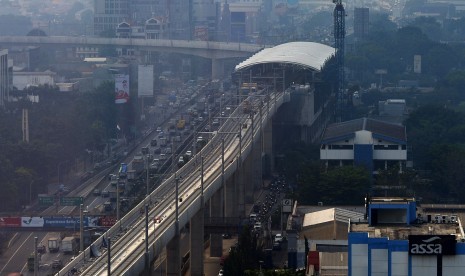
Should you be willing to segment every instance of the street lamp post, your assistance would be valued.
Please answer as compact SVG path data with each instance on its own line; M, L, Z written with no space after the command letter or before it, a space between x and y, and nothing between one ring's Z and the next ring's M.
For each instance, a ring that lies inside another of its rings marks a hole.
M36 237L38 236L34 237L34 276L37 276L38 274L38 252L37 248L38 242L38 237Z
M84 229L83 224L84 214L87 214L88 212L88 211L83 209L83 204L80 204L80 217L79 221L80 225L80 251L83 252L84 256L84 260L85 259L84 248Z

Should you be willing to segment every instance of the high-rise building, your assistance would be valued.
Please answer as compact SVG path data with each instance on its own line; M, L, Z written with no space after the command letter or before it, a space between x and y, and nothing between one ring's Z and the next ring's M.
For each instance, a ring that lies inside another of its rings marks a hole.
M354 36L357 38L362 39L368 34L369 28L369 8L355 8L354 11Z
M10 80L10 73L8 59L8 50L5 49L1 50L0 48L0 107L4 107L5 102L7 101L9 96Z
M118 24L124 21L128 21L130 17L130 12L129 7L132 0L94 0L94 34L99 35L103 32L106 31L116 30Z
M166 34L158 37L177 39L190 39L193 33L192 14L193 0L100 0L95 0L94 5L94 34L99 35L103 32L109 30L116 30L119 24L123 22L127 23L131 31L135 26L144 28L148 20L154 18L166 25Z

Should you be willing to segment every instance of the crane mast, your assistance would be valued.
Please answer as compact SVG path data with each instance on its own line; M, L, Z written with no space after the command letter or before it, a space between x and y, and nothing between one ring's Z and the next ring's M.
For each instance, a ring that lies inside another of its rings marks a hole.
M344 8L342 4L342 0L333 0L333 2L336 6L333 13L334 25L334 37L335 41L336 55L338 78L337 101L336 106L336 120L340 122L344 120L344 117L348 115L345 114L346 108L348 101L347 97L347 93L345 89L345 83L344 60L344 54L345 25L345 12Z

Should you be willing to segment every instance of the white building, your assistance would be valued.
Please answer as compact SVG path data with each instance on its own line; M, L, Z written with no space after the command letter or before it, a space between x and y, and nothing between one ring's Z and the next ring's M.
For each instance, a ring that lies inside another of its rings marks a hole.
M329 125L325 130L321 143L320 152L320 160L325 162L326 167L348 165L364 165L375 174L381 169L387 169L397 165L402 172L407 160L407 141L406 130L404 126L389 123L368 118L361 118L353 120Z
M47 85L51 86L55 86L56 72L47 71L43 72L13 72L13 85L19 90L23 90L31 86Z

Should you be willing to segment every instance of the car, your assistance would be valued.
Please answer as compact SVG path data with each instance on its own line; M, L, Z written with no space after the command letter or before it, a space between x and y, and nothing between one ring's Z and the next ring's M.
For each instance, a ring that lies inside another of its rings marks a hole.
M156 132L161 132L162 131L161 127L157 127L156 130Z
M113 207L111 202L109 201L108 201L104 203L104 210L108 212L113 211Z
M150 145L153 147L157 146L157 139L155 138L151 140Z
M256 222L254 225L254 230L257 231L261 231L262 227L262 226L260 222Z
M275 235L274 242L279 242L279 243L283 241L283 235L279 233Z
M218 276L224 276L224 274L223 269L221 269L218 274Z
M154 223L158 224L159 223L163 220L163 217L162 216L158 216L154 218Z
M101 193L100 189L97 188L93 190L93 195L96 196L100 196L101 194Z
M45 245L41 244L40 243L37 247L37 252L41 254L42 254L46 253L46 249Z
M186 156L190 159L192 156L192 151L188 150L190 151L186 151L185 156Z
M219 124L219 120L216 118L215 118L212 123L213 126L218 126Z
M154 154L160 154L161 152L161 148L158 147L154 149Z
M255 213L251 213L249 216L249 221L254 222L256 222L257 218L257 214Z
M109 197L109 191L105 190L101 192L100 196L104 198Z
M230 239L231 238L231 234L229 233L225 233L223 234L222 235L223 239Z

